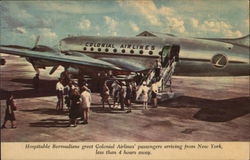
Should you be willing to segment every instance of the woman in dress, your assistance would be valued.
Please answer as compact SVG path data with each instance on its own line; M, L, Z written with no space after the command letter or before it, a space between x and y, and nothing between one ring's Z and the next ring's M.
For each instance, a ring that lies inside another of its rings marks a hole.
M11 122L11 128L16 128L15 121L16 120L14 112L16 110L16 106L13 95L11 94L13 93L9 93L7 97L6 104L6 110L5 115L4 122L1 128L6 128L6 124L9 119Z
M84 111L81 111L80 102L80 94L77 88L73 88L71 92L73 92L70 95L71 103L69 112L70 124L69 126L76 127L77 125L77 118L82 117L82 112Z

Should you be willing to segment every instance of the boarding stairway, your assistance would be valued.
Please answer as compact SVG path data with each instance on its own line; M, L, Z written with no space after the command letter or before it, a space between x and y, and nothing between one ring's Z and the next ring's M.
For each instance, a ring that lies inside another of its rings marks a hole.
M161 99L163 93L167 87L171 87L171 78L174 72L175 68L177 62L175 61L175 57L171 60L170 60L168 64L161 69L160 75L159 77L155 77L155 68L153 67L139 84L138 87L136 97L136 101L140 101L140 98L139 100L142 91L145 86L142 84L146 84L146 86L150 87L153 83L157 83L155 84L158 88L157 98ZM169 81L169 86L168 84ZM150 93L149 95L151 95Z

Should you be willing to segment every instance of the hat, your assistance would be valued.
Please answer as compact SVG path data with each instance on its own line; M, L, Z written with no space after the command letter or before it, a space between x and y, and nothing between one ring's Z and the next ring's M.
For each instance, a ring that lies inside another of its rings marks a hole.
M82 89L84 91L89 90L86 86L83 86Z
M126 82L124 81L121 82L122 85L126 85Z
M73 85L74 84L78 84L77 80L72 80Z

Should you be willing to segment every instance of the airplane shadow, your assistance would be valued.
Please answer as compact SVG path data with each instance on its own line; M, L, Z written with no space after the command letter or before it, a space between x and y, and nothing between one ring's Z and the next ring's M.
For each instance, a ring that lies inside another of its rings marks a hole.
M51 127L56 128L54 127L59 128L63 128L68 127L69 123L69 119L44 119L38 122L31 123L29 124L31 128L32 127L44 127L49 128Z
M171 100L166 101L161 103L161 105L166 107L181 108L200 108L200 109L197 113L193 115L193 118L204 121L213 122L224 122L229 121L242 116L247 115L250 111L249 103L250 101L250 97L242 97L229 99L221 100L212 100L194 97L185 96L181 96Z
M39 85L39 91L37 92L33 89L32 84L32 79L13 79L10 81L24 84L22 87L26 87L27 89L18 90L12 91L13 94L15 98L29 98L40 97L51 96L55 96L56 94L55 88L56 84L56 80L40 80ZM6 99L7 94L8 90L0 89L0 100Z

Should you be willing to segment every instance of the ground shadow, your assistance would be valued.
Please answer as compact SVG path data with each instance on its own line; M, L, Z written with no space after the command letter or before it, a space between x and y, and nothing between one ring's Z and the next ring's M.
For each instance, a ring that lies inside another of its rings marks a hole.
M36 109L22 109L18 111L26 112L30 112L38 114L54 115L67 115L68 113L68 111L57 111L56 109L46 108L40 108Z
M94 107L90 109L92 110L90 111L97 113L103 113L118 114L126 114L127 113L126 110L122 110L117 108L109 108L105 107L107 108L99 107Z
M250 113L250 106L249 108L250 97L244 97L236 98L221 100L212 100L194 97L182 96L171 100L169 100L161 103L162 106L178 108L200 108L200 109L193 117L193 118L204 121L215 122L225 122L245 115L249 113Z
M56 84L56 80L40 80L39 87L40 85L38 92L33 89L32 84L32 79L13 79L10 81L20 83L25 84L21 86L24 87L28 88L27 89L19 90L12 91L13 94L15 98L27 98L40 97L51 96L55 96L56 94L55 88ZM0 100L6 99L7 94L8 90L0 89Z
M48 128L52 127L55 128L53 127L63 128L68 127L69 123L69 120L67 119L44 119L38 122L31 123L29 124L31 128L32 127L44 127Z

